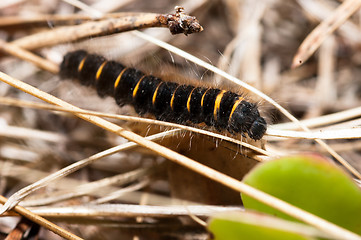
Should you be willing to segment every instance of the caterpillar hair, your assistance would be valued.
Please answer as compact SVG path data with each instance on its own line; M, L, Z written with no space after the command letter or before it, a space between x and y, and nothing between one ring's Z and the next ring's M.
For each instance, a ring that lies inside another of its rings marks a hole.
M90 54L83 50L70 52L65 55L60 67L60 76L65 79L72 78L78 79L82 85L91 86L95 87L100 97L109 96L114 97L118 105L122 106L128 104L132 105L139 114L151 113L159 120L174 122L181 124L192 123L198 124L203 122L210 126L214 126L218 131L226 130L233 134L238 133L247 133L249 137L255 140L260 140L263 136L267 128L267 124L264 118L260 116L257 105L246 100L239 94L229 91L213 88L197 87L190 85L184 85L172 82L164 81L151 75L147 75L140 71L133 68L128 68L117 62L113 61L107 61L104 57L96 55Z

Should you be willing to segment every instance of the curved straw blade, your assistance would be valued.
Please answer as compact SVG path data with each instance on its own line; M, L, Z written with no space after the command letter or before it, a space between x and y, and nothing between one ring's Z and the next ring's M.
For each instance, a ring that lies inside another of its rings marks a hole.
M353 14L360 9L361 5L361 0L346 0L335 10L333 14L319 24L306 38L300 46L296 54L293 59L292 64L292 68L298 67L304 63L319 47L330 34L331 34L339 27Z

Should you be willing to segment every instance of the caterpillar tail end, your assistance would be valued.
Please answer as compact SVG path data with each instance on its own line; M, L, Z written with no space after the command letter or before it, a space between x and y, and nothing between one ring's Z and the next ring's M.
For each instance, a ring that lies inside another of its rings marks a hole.
M78 76L78 67L81 60L84 59L85 56L87 56L87 52L83 50L78 50L76 51L67 53L64 57L62 62L60 65L60 76L62 79L73 78Z

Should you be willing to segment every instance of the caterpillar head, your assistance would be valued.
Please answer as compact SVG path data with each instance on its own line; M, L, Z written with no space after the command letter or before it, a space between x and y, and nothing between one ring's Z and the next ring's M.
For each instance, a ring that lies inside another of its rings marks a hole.
M255 140L260 140L263 136L265 133L267 129L267 124L264 118L260 117L258 117L252 124L248 131L247 132L250 138L254 139Z
M230 125L229 127L232 132L243 133L247 133L249 137L255 140L260 140L263 136L267 128L267 124L264 118L261 117L257 108L257 105L246 101L242 101L237 107L233 113L230 120Z

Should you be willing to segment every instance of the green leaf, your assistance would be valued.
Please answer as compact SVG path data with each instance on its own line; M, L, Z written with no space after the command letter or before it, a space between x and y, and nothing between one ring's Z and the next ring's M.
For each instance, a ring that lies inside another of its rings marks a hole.
M232 212L228 213L222 213L215 216L209 221L208 228L213 235L215 240L254 240L258 239L277 240L311 240L321 236L318 230L300 223L291 222L273 217L268 215L242 212Z
M243 181L247 184L272 195L327 220L356 233L361 234L361 192L359 188L350 177L341 169L326 159L315 155L300 155L296 156L285 157L260 164L247 174ZM296 220L291 217L242 193L242 199L245 207L251 209L288 219Z

